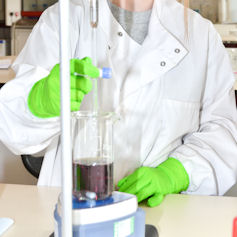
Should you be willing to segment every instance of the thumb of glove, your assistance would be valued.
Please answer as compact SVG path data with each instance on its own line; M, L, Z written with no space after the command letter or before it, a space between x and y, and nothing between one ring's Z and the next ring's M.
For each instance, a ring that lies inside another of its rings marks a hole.
M153 207L157 206L163 201L164 197L164 195L162 194L156 194L154 195L150 198L148 199L147 204L149 207Z

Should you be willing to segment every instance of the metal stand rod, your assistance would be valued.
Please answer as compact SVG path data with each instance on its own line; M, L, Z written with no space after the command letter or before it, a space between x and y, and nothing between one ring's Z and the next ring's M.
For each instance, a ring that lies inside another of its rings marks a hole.
M92 61L94 65L95 66L97 67L98 66L97 59L97 29L96 27L92 27L92 42L91 46L92 50ZM98 99L98 78L94 78L93 81L93 112L98 112L99 109L98 104L99 104Z
M62 237L72 237L72 162L71 141L71 137L70 130L71 132L70 117L70 84L69 45L69 0L59 0L60 24L60 77L61 85L60 83L61 97L61 142L62 148L61 152L62 180Z

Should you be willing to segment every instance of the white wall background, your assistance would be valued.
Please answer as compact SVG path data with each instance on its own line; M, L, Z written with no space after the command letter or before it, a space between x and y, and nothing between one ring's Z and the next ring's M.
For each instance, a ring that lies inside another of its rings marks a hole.
M218 1L216 0L190 0L190 8L194 10L199 11L200 14L204 17L210 20L214 23L216 23L218 20Z
M11 152L0 142L0 183L19 184L35 184L37 183L37 179L30 174L25 168L21 160L20 156L15 155Z

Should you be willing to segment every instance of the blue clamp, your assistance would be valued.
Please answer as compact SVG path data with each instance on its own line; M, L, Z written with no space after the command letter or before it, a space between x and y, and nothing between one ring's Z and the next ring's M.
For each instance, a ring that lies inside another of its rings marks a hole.
M103 66L102 71L101 75L102 73L101 77L105 79L109 79L112 78L112 72L111 68L104 67Z

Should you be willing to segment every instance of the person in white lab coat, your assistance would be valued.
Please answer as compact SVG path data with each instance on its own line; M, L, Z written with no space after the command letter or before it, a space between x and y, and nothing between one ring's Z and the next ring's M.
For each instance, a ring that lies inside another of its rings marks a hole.
M166 193L179 193L207 195L222 195L236 182L237 166L237 117L233 90L234 78L229 59L219 36L210 22L191 10L187 14L188 25L184 20L185 12L183 5L173 0L145 1L147 10L152 7L149 23L143 40L136 40L136 32L126 30L126 22L118 22L116 15L110 11L120 1L114 1L112 5L105 0L100 0L100 20L98 28L98 67L108 66L112 68L113 76L111 80L100 80L100 107L107 111L114 111L121 115L121 120L114 127L115 167L115 182L122 191L133 193L138 196L138 202L148 198L148 205L153 206L159 204ZM0 140L16 154L33 154L42 150L46 151L39 179L38 185L61 186L60 169L60 119L57 115L41 117L29 109L29 94L37 83L44 78L49 78L59 60L58 8L57 3L44 12L29 38L24 48L16 60L13 67L16 72L16 78L5 85L0 92ZM91 43L87 0L81 0L76 3L70 2L70 58L80 58L91 57ZM87 110L91 95L91 91L83 99L80 109Z

